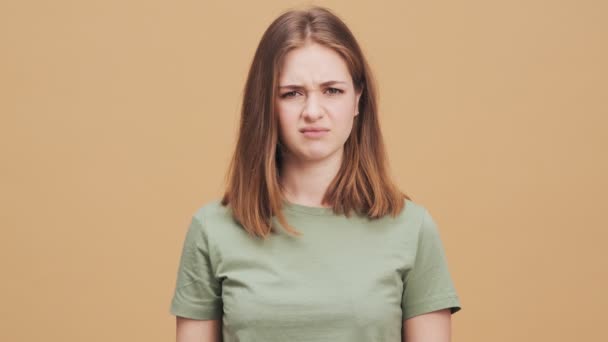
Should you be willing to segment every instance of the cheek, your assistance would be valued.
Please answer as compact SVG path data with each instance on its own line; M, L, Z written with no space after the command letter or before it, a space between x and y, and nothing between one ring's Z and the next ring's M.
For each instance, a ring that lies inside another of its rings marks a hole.
M333 113L337 115L343 116L345 115L354 114L355 108L354 104L354 100L349 97L345 97L335 101L327 101L327 108Z
M289 139L293 136L295 128L297 123L296 121L297 117L292 114L283 110L278 113L278 120L279 132L280 136L284 139Z
M297 103L296 101L285 101L287 102L282 102L276 106L277 109L280 114L279 115L287 120L295 116L298 116L302 109L302 105Z
M301 111L301 107L293 103L281 103L283 104L276 105L277 115L283 127L288 128L286 127L291 126L296 125L299 118Z
M350 101L340 101L332 104L329 110L332 114L336 121L340 122L342 124L347 124L350 122L352 122L356 109Z

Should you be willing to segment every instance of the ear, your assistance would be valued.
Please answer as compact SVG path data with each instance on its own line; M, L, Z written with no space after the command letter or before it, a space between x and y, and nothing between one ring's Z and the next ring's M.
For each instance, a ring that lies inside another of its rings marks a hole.
M356 110L357 111L355 115L356 117L359 113L357 112L359 111L360 97L362 94L362 90L363 92L362 88L360 91L356 93L356 98L355 102Z

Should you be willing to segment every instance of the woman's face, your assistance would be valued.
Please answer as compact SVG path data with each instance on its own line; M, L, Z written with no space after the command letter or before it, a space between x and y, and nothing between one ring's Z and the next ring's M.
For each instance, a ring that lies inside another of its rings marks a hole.
M357 111L360 92L356 94L349 71L345 62L335 51L315 43L289 51L286 56L280 70L278 95L276 99L279 121L279 138L282 143L289 153L288 159L295 158L301 161L309 161L320 160L335 155L341 156L344 144L350 134ZM306 129L322 129L322 132L305 132Z

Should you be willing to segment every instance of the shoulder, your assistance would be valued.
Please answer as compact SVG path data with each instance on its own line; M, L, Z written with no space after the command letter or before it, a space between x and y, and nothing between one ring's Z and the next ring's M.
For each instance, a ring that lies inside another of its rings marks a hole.
M232 214L230 206L224 206L221 202L221 198L215 198L199 204L193 215L193 220L199 221L202 233L206 235L210 242L219 244L228 243L234 243L235 240L247 235L245 230L241 226L235 219Z
M408 231L418 237L418 240L424 240L430 237L435 238L439 235L438 227L432 215L426 205L406 199L405 209L403 211L401 215L403 220L407 223L409 228Z
M229 215L229 209L221 204L221 198L215 198L202 203L198 205L194 212L193 217L198 220L202 222L207 222L216 220L221 219L226 219Z
M399 216L401 219L406 220L413 223L417 226L419 226L425 223L430 215L425 205L421 204L423 203L412 201L414 200L405 199L405 205L403 210Z
M437 251L443 249L443 244L440 231L435 219L426 206L419 203L410 202L412 212L415 212L415 218L416 222L415 227L415 233L417 241L419 247L428 251L433 250Z

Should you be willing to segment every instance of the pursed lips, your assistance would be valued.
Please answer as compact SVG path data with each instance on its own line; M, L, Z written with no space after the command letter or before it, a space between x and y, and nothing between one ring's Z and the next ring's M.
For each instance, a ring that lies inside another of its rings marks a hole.
M305 128L300 131L302 132L316 132L323 131L327 131L330 129L322 128Z

